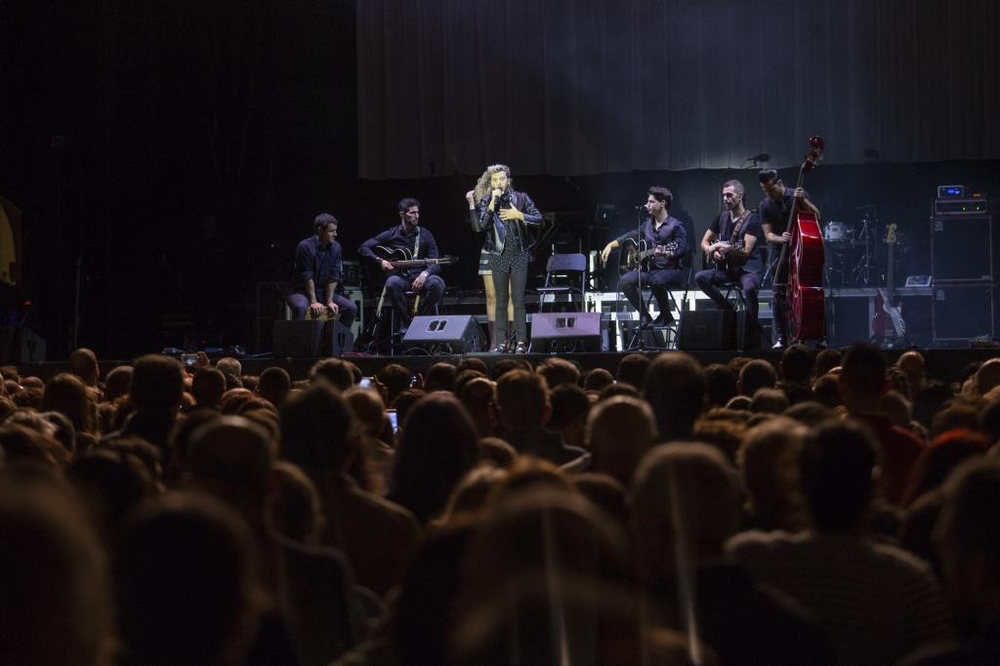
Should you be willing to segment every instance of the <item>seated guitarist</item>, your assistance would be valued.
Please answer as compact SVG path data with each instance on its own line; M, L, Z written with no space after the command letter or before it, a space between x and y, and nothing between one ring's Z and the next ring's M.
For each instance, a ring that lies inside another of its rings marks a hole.
M749 316L748 324L751 335L751 344L756 344L756 324L759 308L758 292L763 268L759 242L763 232L758 215L744 206L745 188L739 180L730 180L724 184L722 192L723 202L726 210L713 220L702 239L701 246L706 256L713 262L715 267L700 271L694 276L698 287L722 309L732 308L717 286L731 282L739 285L744 296Z
M445 291L445 283L439 274L441 265L435 264L398 270L392 264L392 259L434 259L439 257L438 248L435 238L429 230L420 226L420 203L414 198L403 198L398 205L398 212L401 222L364 242L357 250L360 257L374 267L381 269L386 276L385 282L386 292L401 321L401 333L405 333L413 317L407 306L406 293L410 289L423 297L418 314L434 312ZM377 251L390 256L378 256L375 248L383 248Z
M646 208L648 215L639 229L625 234L609 242L601 252L602 261L606 263L611 250L630 240L639 242L643 254L649 253L648 260L623 275L620 280L620 288L629 302L640 314L640 326L667 325L673 322L668 291L669 287L681 287L685 281L680 261L686 256L689 250L686 232L682 222L668 214L673 194L665 187L653 186L648 189ZM640 285L649 285L658 304L659 314L654 322L642 301Z

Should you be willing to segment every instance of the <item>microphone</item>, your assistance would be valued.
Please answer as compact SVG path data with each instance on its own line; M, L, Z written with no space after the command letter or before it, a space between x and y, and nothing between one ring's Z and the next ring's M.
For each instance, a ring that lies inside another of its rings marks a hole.
M644 210L648 210L648 204L644 203L639 205L634 206L633 210L637 211Z
M770 155L765 153L761 153L757 155L746 159L747 161L751 161L755 163L760 162L766 162L770 160Z

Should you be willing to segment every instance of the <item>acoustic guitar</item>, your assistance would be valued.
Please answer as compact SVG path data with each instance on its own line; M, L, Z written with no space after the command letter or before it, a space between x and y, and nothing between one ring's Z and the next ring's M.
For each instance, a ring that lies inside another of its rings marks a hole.
M644 239L638 241L629 237L622 244L619 259L619 271L621 275L634 270L649 270L649 260L654 257L676 252L679 247L679 242L671 241L665 244L652 246ZM676 264L681 257L673 256Z

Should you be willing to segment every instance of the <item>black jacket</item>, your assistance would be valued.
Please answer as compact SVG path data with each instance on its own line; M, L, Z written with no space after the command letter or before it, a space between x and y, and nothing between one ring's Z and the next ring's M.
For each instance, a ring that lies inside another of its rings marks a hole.
M502 254L508 228L518 235L522 249L529 250L533 247L537 233L543 223L542 215L528 194L509 188L503 196L496 211L491 212L488 208L492 195L488 194L478 204L476 217L469 216L475 231L487 231L487 236L483 251L493 254ZM525 219L509 225L504 223L497 213L504 208L516 208L522 212Z

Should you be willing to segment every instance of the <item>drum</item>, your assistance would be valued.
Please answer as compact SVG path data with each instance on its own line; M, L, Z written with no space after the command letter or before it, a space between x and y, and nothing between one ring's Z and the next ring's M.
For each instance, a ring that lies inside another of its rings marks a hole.
M831 221L826 224L824 231L824 238L827 242L834 243L848 243L853 235L853 230L848 224L837 221Z

